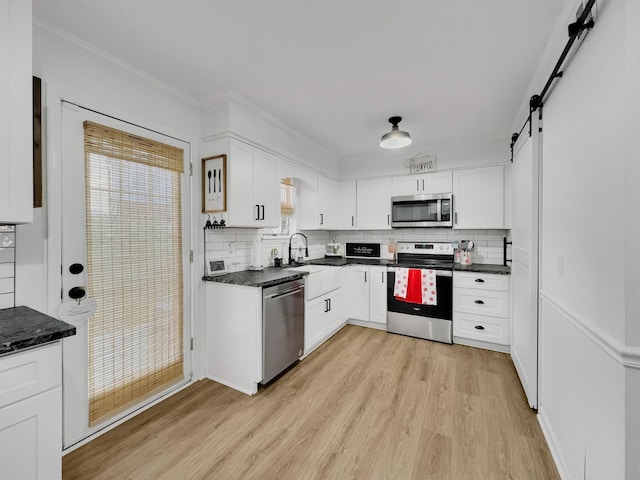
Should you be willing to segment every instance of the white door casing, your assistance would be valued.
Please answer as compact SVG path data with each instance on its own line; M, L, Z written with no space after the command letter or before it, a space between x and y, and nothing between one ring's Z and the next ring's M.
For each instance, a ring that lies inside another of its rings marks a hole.
M191 332L190 291L191 265L189 256L190 250L190 193L189 170L190 144L186 142L94 112L62 100L61 155L61 248L62 302L70 301L69 290L74 287L87 288L86 224L84 149L84 136L83 121L88 120L184 149L184 173L181 180L182 226L182 254L184 295L183 360L184 384L191 378L191 353L190 346ZM119 415L89 427L88 368L88 322L79 321L76 325L77 335L63 339L63 448L68 448L139 409L142 405L135 405L125 409ZM82 273L74 274L69 271L69 266L77 262L85 267ZM168 392L163 391L146 400L145 404L153 402Z
M532 116L532 134L531 138L524 130L514 147L514 156L512 176L513 186L513 209L511 234L512 252L511 280L512 284L512 312L511 355L529 404L534 410L538 405L538 311L539 267L538 263L539 241L539 171L541 163L540 154L541 135L538 131L539 121L535 112Z

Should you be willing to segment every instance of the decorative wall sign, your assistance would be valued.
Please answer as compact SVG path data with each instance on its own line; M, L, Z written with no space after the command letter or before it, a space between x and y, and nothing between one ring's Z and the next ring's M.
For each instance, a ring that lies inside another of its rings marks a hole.
M203 203L202 212L205 213L226 211L226 154L202 158L202 193Z
M423 153L419 153L410 159L405 161L405 167L409 169L409 174L417 174L424 173L433 172L437 171L436 164L436 157L432 155L428 155Z

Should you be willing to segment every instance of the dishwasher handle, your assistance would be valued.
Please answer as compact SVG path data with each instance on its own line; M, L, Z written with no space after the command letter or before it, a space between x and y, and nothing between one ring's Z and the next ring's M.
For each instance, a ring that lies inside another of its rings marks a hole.
M265 299L270 299L279 298L295 294L303 291L303 287L297 287L291 289L265 296Z

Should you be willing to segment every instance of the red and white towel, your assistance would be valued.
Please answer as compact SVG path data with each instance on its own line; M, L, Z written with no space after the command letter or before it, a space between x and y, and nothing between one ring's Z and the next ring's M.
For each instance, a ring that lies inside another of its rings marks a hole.
M437 305L436 274L434 270L417 269L395 268L395 275L394 296L399 300L414 303L418 303L428 305Z

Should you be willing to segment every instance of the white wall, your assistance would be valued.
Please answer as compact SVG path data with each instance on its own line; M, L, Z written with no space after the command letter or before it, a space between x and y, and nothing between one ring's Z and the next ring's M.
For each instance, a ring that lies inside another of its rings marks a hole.
M49 30L35 22L33 32L33 74L43 80L44 186L44 207L34 211L34 224L17 226L17 243L22 246L16 250L16 304L29 306L55 316L60 299L60 218L61 214L60 195L60 98L182 139L191 144L191 156L194 163L199 159L200 111L189 99L150 79L133 68L90 47ZM194 318L198 319L198 288L193 297ZM200 286L201 269L194 269L194 286ZM199 219L194 212L193 225L199 224ZM197 358L193 364L201 365Z
M639 421L637 395L640 364L638 249L634 244L640 232L638 153L640 63L638 57L640 10L637 0L599 0L596 27L590 32L554 87L544 106L542 202L540 351L540 419L559 467L565 478L607 479L640 478ZM566 41L566 27L577 7L578 1L569 1L550 48L555 63ZM542 63L539 71L550 72L550 66Z
M382 150L373 156L347 158L341 165L339 174L341 179L353 179L394 175L405 175L410 173L405 166L405 161L420 153L436 156L437 170L448 170L485 165L501 164L510 163L510 134L503 137L446 143L417 146L412 145L399 150Z
M337 155L316 144L265 111L233 92L229 92L226 98L207 106L202 109L202 136L206 141L210 141L224 134L229 134L272 152L286 159L314 168L334 177L338 174L338 163L339 159Z

